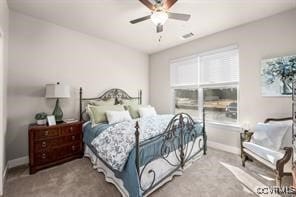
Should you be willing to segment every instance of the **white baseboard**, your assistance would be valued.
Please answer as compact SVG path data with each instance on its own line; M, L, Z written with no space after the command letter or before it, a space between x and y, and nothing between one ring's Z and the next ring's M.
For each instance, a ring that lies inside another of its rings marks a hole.
M8 169L23 165L27 164L29 163L29 159L28 156L24 156L24 157L17 158L12 160L9 160L7 163L7 167Z
M240 154L240 149L237 147L227 145L219 143L212 141L207 141L207 145L212 148L221 150L235 154L239 154L238 155Z
M15 159L11 160L10 159L7 163L3 171L2 178L2 183L4 186L4 182L5 184L8 169L23 165L28 164L29 162L29 157L27 156L24 157L22 157ZM2 194L3 194L3 191L1 191L0 192L0 197L1 197ZM1 192L2 192L2 193L1 195ZM3 187L2 188L3 190ZM1 190L1 187L0 189Z
M6 165L3 171L2 178L2 185L0 187L1 187L0 190L0 197L3 196L3 192L4 184L6 179L7 169L7 165Z
M3 178L2 176L3 180L3 184L5 182L6 178L7 171L8 169L8 165L6 165L4 170L3 173Z

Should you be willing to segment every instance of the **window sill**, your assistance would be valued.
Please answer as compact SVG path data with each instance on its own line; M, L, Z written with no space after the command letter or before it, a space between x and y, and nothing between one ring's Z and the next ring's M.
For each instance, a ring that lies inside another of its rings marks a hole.
M210 126L211 127L221 128L225 128L235 131L241 131L241 127L242 129L241 125L237 124L226 123L222 123L216 122L206 121L206 125ZM201 123L202 119L194 118L193 118L196 121L200 121Z
M237 124L225 123L211 122L206 122L206 124L210 125L208 126L221 127L225 127L230 128L236 130L241 130L241 125Z

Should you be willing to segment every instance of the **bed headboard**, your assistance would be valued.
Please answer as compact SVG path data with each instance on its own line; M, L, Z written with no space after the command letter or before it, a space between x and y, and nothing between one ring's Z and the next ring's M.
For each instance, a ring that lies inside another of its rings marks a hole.
M87 120L83 118L86 114L86 110L84 109L83 109L85 105L86 104L90 101L95 100L99 101L100 100L116 99L114 105L121 104L121 101L122 99L127 100L138 100L138 104L142 104L142 90L139 90L138 92L138 96L136 97L132 97L125 91L124 90L115 88L105 91L101 96L92 98L83 98L83 91L81 86L80 89L80 120Z

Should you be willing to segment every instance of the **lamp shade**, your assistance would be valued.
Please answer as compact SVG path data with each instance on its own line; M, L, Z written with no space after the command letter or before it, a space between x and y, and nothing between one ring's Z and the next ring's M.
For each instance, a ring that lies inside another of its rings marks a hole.
M70 87L67 85L65 85L57 83L58 84L47 84L46 87L46 93L45 97L48 98L69 98L70 96Z

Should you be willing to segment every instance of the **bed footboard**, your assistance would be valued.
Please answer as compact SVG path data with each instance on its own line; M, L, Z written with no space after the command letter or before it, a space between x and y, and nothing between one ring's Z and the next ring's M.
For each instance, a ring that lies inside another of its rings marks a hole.
M135 136L136 140L135 155L135 162L139 178L140 189L142 190L143 195L147 195L163 184L163 183L168 181L175 175L180 175L187 164L190 164L198 155L206 154L207 148L207 138L205 130L205 114L203 109L203 121L199 123L194 121L190 115L185 113L180 113L174 116L169 123L164 133L153 138L152 140L140 142L140 129L137 121L135 128L136 128Z

